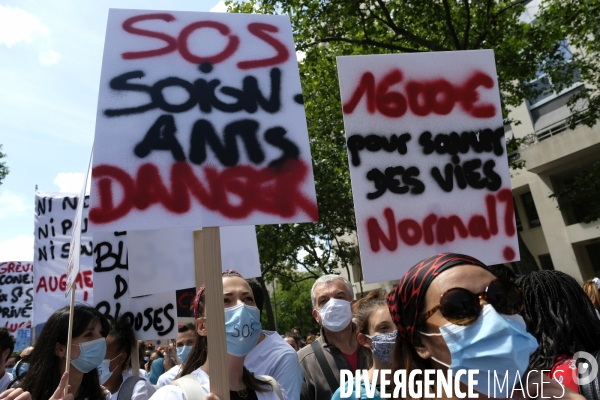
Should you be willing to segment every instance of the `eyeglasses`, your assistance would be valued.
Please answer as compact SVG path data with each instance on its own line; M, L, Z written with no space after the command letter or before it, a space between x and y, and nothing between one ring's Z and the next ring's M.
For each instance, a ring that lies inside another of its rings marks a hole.
M492 305L497 312L506 315L513 315L519 313L523 308L523 302L522 289L509 281L498 279L494 279L488 286L485 291L477 294L470 291L464 288L451 288L442 294L439 304L427 312L419 319L418 324L424 323L428 319L438 310L451 323L464 326L472 324L478 318L483 307L480 303L480 299L485 300L488 304Z

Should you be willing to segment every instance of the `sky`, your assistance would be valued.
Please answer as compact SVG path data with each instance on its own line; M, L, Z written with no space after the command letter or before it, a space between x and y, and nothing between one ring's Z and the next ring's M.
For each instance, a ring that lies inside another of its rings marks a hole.
M209 11L226 12L224 1L208 0L0 0L0 142L7 157L2 159L11 170L0 186L0 261L33 261L34 199L36 184L40 191L79 193L90 156L93 139L105 30L109 8L186 11Z

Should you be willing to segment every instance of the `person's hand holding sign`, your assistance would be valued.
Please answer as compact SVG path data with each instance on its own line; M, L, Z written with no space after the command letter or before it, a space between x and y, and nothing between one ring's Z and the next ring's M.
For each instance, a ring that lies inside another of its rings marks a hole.
M27 391L23 391L23 389L19 388L12 388L7 390L0 394L0 399L5 400L32 400L31 394ZM73 395L70 393L64 396L65 389L68 379L68 374L66 371L62 376L59 385L53 395L49 400L73 400Z

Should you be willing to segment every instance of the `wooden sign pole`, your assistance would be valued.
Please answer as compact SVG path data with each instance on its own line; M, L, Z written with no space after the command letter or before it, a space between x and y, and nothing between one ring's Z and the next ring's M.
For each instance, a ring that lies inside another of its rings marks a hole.
M71 287L70 307L69 314L68 336L67 345L66 358L66 362L65 370L68 374L70 370L70 365L72 342L73 319L74 311L75 296L76 286L76 282L74 281ZM68 378L65 386L64 393L65 397L68 393Z
M140 373L139 352L139 343L137 340L133 346L132 345L131 357L131 361L132 375L136 377L138 377Z
M210 386L211 393L215 394L222 400L230 400L229 393L229 384L224 315L223 296L221 251L220 240L220 231L218 227L205 228L200 232L194 232L194 241L196 269L196 282L198 289L203 281L206 286L205 297L208 339L208 351Z

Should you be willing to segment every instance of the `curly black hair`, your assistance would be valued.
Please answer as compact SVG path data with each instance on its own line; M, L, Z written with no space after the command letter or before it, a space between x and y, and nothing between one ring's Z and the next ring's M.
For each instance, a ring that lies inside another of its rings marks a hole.
M576 280L563 272L550 270L535 272L517 279L516 283L523 288L524 306L522 313L527 325L527 329L538 341L539 347L530 357L530 369L536 370L551 369L559 355L571 355L579 351L593 353L600 349L600 321L590 300Z

